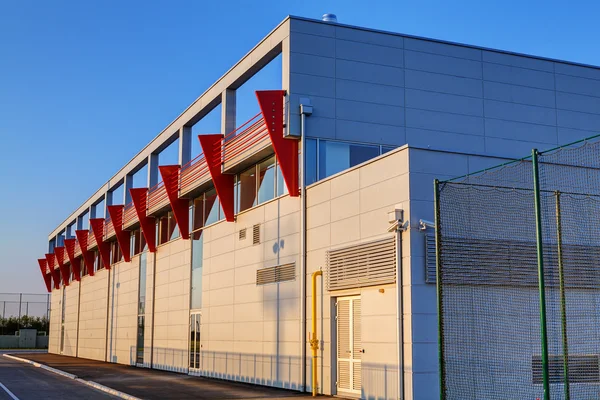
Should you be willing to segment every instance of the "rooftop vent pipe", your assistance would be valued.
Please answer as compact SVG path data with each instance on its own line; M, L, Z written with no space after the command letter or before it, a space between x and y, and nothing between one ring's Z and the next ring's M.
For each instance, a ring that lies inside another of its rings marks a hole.
M335 14L327 13L322 15L322 21L329 22L337 23L337 17Z

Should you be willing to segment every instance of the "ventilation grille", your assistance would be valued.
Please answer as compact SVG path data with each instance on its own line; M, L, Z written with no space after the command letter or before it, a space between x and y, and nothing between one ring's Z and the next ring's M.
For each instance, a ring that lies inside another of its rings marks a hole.
M570 383L600 383L600 360L598 355L575 355L569 354L568 359L568 374ZM564 379L564 367L562 355L549 355L548 361L549 377L550 383L563 383ZM543 384L542 367L542 360L540 355L534 355L532 358L532 378L533 384Z
M260 244L260 224L257 224L253 226L253 245Z
M262 285L286 281L290 281L295 279L295 264L291 263L257 270L256 281L256 285Z
M246 228L239 230L239 240L242 240L246 239Z
M424 235L425 237L425 253L426 267L425 272L426 274L425 279L425 283L436 284L436 243L435 236L434 232L428 232Z
M382 284L395 283L396 279L396 254L395 237L385 239L334 250L327 251L327 268L326 281L328 290L336 290L377 285Z

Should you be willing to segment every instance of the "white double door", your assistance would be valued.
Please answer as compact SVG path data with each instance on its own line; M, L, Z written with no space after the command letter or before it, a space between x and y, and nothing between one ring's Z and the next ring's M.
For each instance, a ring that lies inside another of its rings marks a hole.
M361 338L361 301L360 296L339 297L336 304L337 338L337 387L338 393L342 394L361 395L361 360L363 352Z

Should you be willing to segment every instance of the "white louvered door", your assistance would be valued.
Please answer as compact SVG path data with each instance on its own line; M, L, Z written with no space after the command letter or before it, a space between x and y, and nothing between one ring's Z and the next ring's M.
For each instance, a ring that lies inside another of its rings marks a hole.
M361 330L361 301L360 296L347 297L339 298L337 302L337 313L336 317L337 323L337 391L356 395L361 395L361 359L362 353Z

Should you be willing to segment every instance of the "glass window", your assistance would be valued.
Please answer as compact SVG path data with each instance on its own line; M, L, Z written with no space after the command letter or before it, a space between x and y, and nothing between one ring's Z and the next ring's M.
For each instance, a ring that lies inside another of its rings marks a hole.
M323 179L373 158L379 156L379 146L359 145L347 143L321 140L319 143L319 179Z
M202 196L197 198L193 200L193 205L190 210L191 214L192 221L192 230L195 231L201 229L204 225L204 196Z
M270 200L275 197L276 173L276 168L275 157L272 157L258 164L259 175L258 176L258 204L260 204Z
M160 217L159 220L157 229L159 233L159 240L158 245L165 243L169 240L169 219L167 215Z
M147 264L147 252L143 252L140 257L139 272L139 285L138 308L138 314L141 315L145 314L145 306L146 288L146 284L147 270L146 272Z
M382 154L386 153L393 150L397 148L398 147L382 146L381 153Z
M191 309L198 309L202 307L202 269L203 245L202 234L197 239L193 237L192 244L192 266L191 289Z
M144 360L144 341L145 335L144 337L145 323L145 316L142 315L138 316L137 338L136 345L137 343L136 349L137 347L136 356L136 364L143 364Z
M317 181L317 139L308 139L308 137L305 141L306 148L305 157L305 184L309 185Z
M81 276L87 276L88 274L87 266L86 266L84 261L83 258L80 258L80 262Z
M239 174L238 181L237 200L238 208L238 212L241 212L252 207L256 205L256 189L257 185L256 172L256 167L252 167L246 171Z
M276 183L277 187L277 196L288 194L288 189L283 176L279 163L277 163Z
M169 212L168 215L168 235L169 239L167 240L172 240L178 237L179 237L179 229L175 219L174 214L173 212Z
M205 226L216 222L220 219L219 215L220 207L220 203L217 196L216 191L213 189L205 194L205 213L206 217Z

